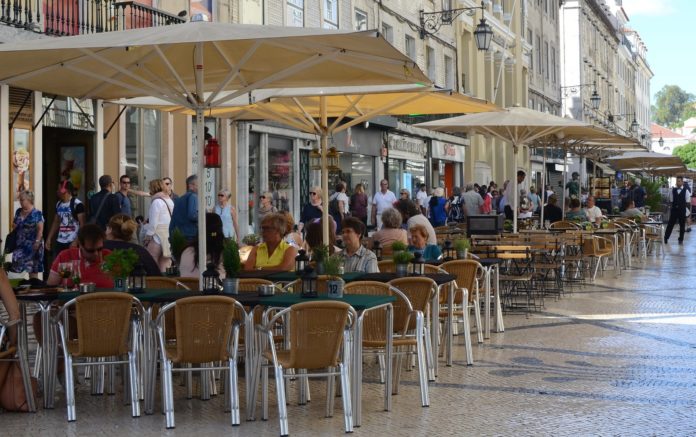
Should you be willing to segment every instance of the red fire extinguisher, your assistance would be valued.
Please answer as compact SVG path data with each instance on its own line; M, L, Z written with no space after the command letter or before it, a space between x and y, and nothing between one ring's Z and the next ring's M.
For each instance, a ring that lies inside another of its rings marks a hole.
M207 143L204 149L205 161L205 168L221 168L221 153L220 146L215 138L211 138L207 140Z

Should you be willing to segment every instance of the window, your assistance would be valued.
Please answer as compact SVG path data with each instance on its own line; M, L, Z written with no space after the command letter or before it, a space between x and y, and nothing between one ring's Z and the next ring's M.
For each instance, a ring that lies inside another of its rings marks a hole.
M544 64L545 68L544 73L546 79L549 79L549 46L548 42L544 42Z
M125 117L126 123L126 142L125 146L126 158L126 168L125 173L130 177L133 189L147 190L150 181L160 177L160 168L161 120L160 112L155 110L129 107L126 111ZM143 216L150 206L150 198L138 196L132 200L132 213Z
M452 90L454 90L455 85L454 82L454 74L453 61L451 57L445 55L444 59L445 75L445 88Z
M304 27L304 0L287 0L287 10L286 25L293 27Z
M527 41L530 45L533 44L533 33L531 29L528 29L527 32Z
M393 27L385 23L382 23L382 31L383 35L387 41L393 44Z
M436 69L435 50L431 47L428 46L426 49L426 68L428 77L434 82L436 82Z
M368 28L367 14L363 11L358 9L355 9L355 29L358 31L367 30Z
M552 47L551 50L551 78L553 83L556 83L557 79L556 55L556 51L554 47Z
M536 38L536 49L537 61L538 65L537 66L540 73L542 72L542 66L541 45L541 39L538 35Z
M413 60L416 60L416 51L415 38L412 37L406 34L405 39L405 52L407 56Z
M338 29L338 0L324 0L323 23L323 27L327 29Z

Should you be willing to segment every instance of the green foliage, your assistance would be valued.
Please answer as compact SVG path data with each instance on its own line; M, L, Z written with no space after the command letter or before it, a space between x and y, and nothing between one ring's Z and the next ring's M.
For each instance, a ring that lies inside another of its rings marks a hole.
M646 206L650 207L651 211L657 212L661 211L661 198L660 187L665 182L661 179L654 181L644 180L641 185L645 188L647 195Z
M170 248L172 255L175 260L180 260L181 255L187 245L187 241L184 235L179 228L175 228L170 235Z
M329 257L329 247L326 245L321 245L312 249L312 257L314 261L319 262L325 262Z
M241 262L239 252L239 247L234 239L227 239L224 244L223 249L222 255L223 259L223 267L226 273L227 278L235 278L241 269Z
M673 152L673 155L677 156L682 159L687 168L692 168L696 167L696 142L690 142L682 146L676 147Z
M324 274L334 277L340 277L340 268L344 263L344 257L340 254L333 254L325 259L323 262L324 266Z
M260 237L256 234L251 233L245 236L242 240L242 242L246 245L254 246L260 243Z
M111 273L113 277L125 277L129 276L140 259L137 254L133 249L129 248L130 249L116 249L104 257L104 262L102 266L102 271Z
M400 251L395 251L392 258L395 264L408 264L414 257L413 253L410 252L406 250L402 250Z
M457 252L462 252L471 248L471 244L469 239L463 238L459 239L455 239L453 243L454 247Z
M404 251L408 250L407 249L407 245L400 241L395 241L397 242L392 243L392 249L393 253Z
M655 96L655 104L652 109L653 119L657 124L674 128L682 125L685 120L696 114L694 107L694 103L696 103L696 97L692 94L685 91L676 85L665 85Z

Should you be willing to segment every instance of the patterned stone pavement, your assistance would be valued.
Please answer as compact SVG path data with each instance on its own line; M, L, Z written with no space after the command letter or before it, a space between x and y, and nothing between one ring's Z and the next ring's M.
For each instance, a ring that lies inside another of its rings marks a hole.
M547 299L544 311L531 316L505 315L507 331L474 348L475 366L466 367L461 337L456 337L455 364L448 368L441 362L438 380L430 385L431 407L421 408L416 372L405 372L401 393L394 398L393 412L382 412L382 386L377 382L376 365L368 358L365 378L363 424L354 435L477 435L486 436L511 435L696 436L696 293L692 292L696 274L693 267L696 243L687 238L686 246L668 245L665 258L651 257L617 278L610 270L594 284L577 290L557 301ZM78 386L76 423L66 423L63 393L59 391L55 410L41 410L35 415L0 413L0 425L3 435L200 435L278 435L277 409L271 393L270 421L243 422L240 427L231 427L220 396L209 401L187 400L181 386L175 394L177 429L166 431L161 413L132 420L129 408L122 405L122 396L90 396L86 385ZM312 402L298 407L294 387L289 395L289 432L302 435L342 435L343 418L339 399L334 418L324 419L325 392L322 381L311 382Z

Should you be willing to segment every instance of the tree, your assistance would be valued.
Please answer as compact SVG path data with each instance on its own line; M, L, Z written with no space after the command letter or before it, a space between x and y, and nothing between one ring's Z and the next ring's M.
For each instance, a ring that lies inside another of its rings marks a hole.
M682 159L687 168L696 168L696 142L690 142L682 146L676 147L673 152L673 155L677 156Z
M683 121L696 114L696 109L693 107L696 102L696 96L685 91L676 85L665 85L655 96L655 104L652 109L653 119L655 123L671 128L675 128L683 125Z

